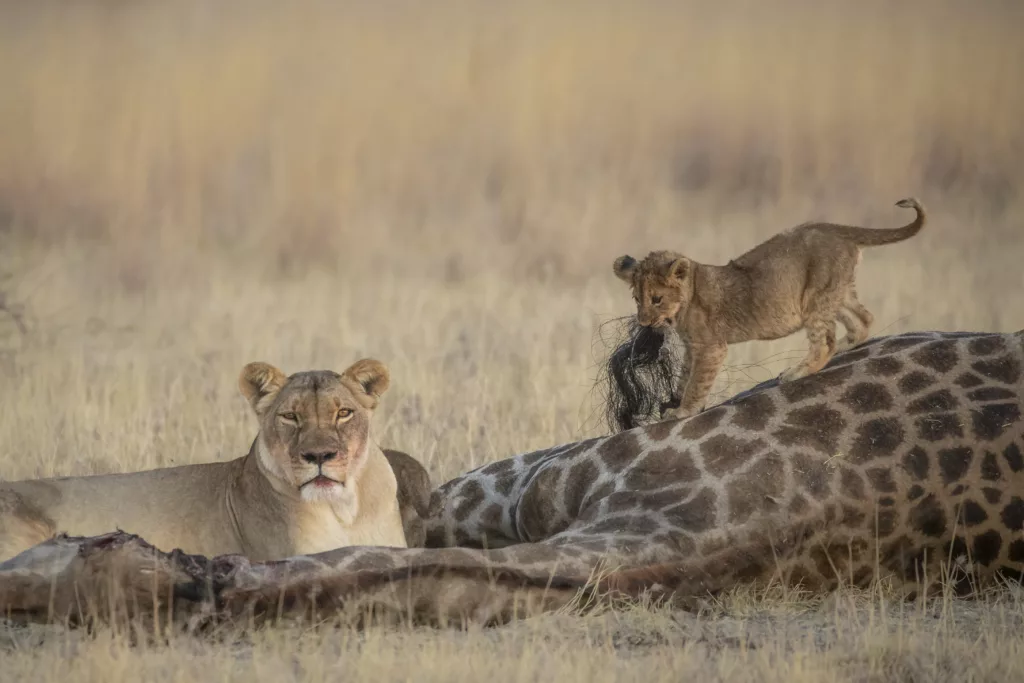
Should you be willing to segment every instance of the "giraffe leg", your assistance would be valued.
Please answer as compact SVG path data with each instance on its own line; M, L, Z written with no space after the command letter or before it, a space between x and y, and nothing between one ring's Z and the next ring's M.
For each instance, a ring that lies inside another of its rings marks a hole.
M788 586L801 586L806 589L817 590L832 586L833 580L805 567L807 552L819 536L820 520L810 517L802 521L775 525L756 524L721 533L714 543L720 550L704 555L693 553L676 561L632 567L609 573L599 579L594 590L614 597L639 598L646 595L669 600L676 606L686 609L697 607L702 600L737 587L749 585L760 586L778 582Z
M719 341L710 342L690 342L688 346L692 359L679 407L665 411L663 419L680 419L694 415L702 408L727 354L727 343Z

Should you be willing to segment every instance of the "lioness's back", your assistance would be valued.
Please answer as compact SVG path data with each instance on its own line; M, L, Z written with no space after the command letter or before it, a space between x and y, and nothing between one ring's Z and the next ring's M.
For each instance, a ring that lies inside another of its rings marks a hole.
M9 538L4 545L21 547L0 548L0 560L60 532L84 536L100 535L117 529L141 535L162 548L179 548L186 552L204 554L213 547L222 552L226 543L235 552L242 552L233 541L231 518L225 504L226 490L240 465L238 461L225 463L210 463L128 473L56 478L0 483L0 538ZM125 509L131 510L131 517L126 522ZM167 510L175 510L172 519Z

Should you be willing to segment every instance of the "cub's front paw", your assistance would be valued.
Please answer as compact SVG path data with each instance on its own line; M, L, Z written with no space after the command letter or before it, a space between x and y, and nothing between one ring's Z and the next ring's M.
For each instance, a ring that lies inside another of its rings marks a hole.
M663 421L683 419L691 416L697 413L697 410L685 410L680 407L669 409L663 412L661 419Z
M783 372L779 375L778 380L780 384L794 381L802 378L810 374L806 366L802 365L798 365Z

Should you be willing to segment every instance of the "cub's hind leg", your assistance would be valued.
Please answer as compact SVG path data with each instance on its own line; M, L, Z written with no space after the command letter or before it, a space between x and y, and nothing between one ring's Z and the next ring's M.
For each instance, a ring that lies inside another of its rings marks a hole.
M836 351L836 320L842 303L842 292L834 287L827 290L819 291L809 303L805 315L804 327L808 341L808 352L804 360L780 374L779 383L791 382L816 372L826 365Z
M847 292L837 317L847 329L847 334L837 347L837 351L843 351L854 347L864 342L868 338L874 318L868 309L858 300L855 287L851 285Z

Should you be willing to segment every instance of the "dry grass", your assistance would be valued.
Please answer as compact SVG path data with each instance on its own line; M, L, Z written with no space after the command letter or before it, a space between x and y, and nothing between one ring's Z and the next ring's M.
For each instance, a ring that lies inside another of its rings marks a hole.
M289 370L345 366L364 354L388 362L394 378L377 420L377 439L420 456L438 481L486 461L603 432L592 386L606 351L598 335L600 323L631 311L629 294L610 274L618 254L672 246L706 262L721 262L778 230L815 217L882 226L908 220L892 202L911 193L926 202L934 221L914 241L866 253L859 293L878 318L877 334L922 328L1018 330L1023 322L1024 116L1022 5L1014 2L775 2L482 2L148 2L12 0L0 5L0 478L136 469L238 456L247 449L256 427L234 385L243 363L261 358ZM877 596L806 605L791 598L730 604L700 619L651 611L580 619L552 616L496 632L271 632L232 647L186 641L131 648L121 636L11 631L4 655L4 678L128 680L307 679L339 675L387 680L671 679L790 680L1000 680L1024 666L1023 610L1013 595L980 604L942 603L937 616L903 613ZM804 351L804 338L734 347L716 389L724 396L777 373ZM2 308L25 311L26 334Z

